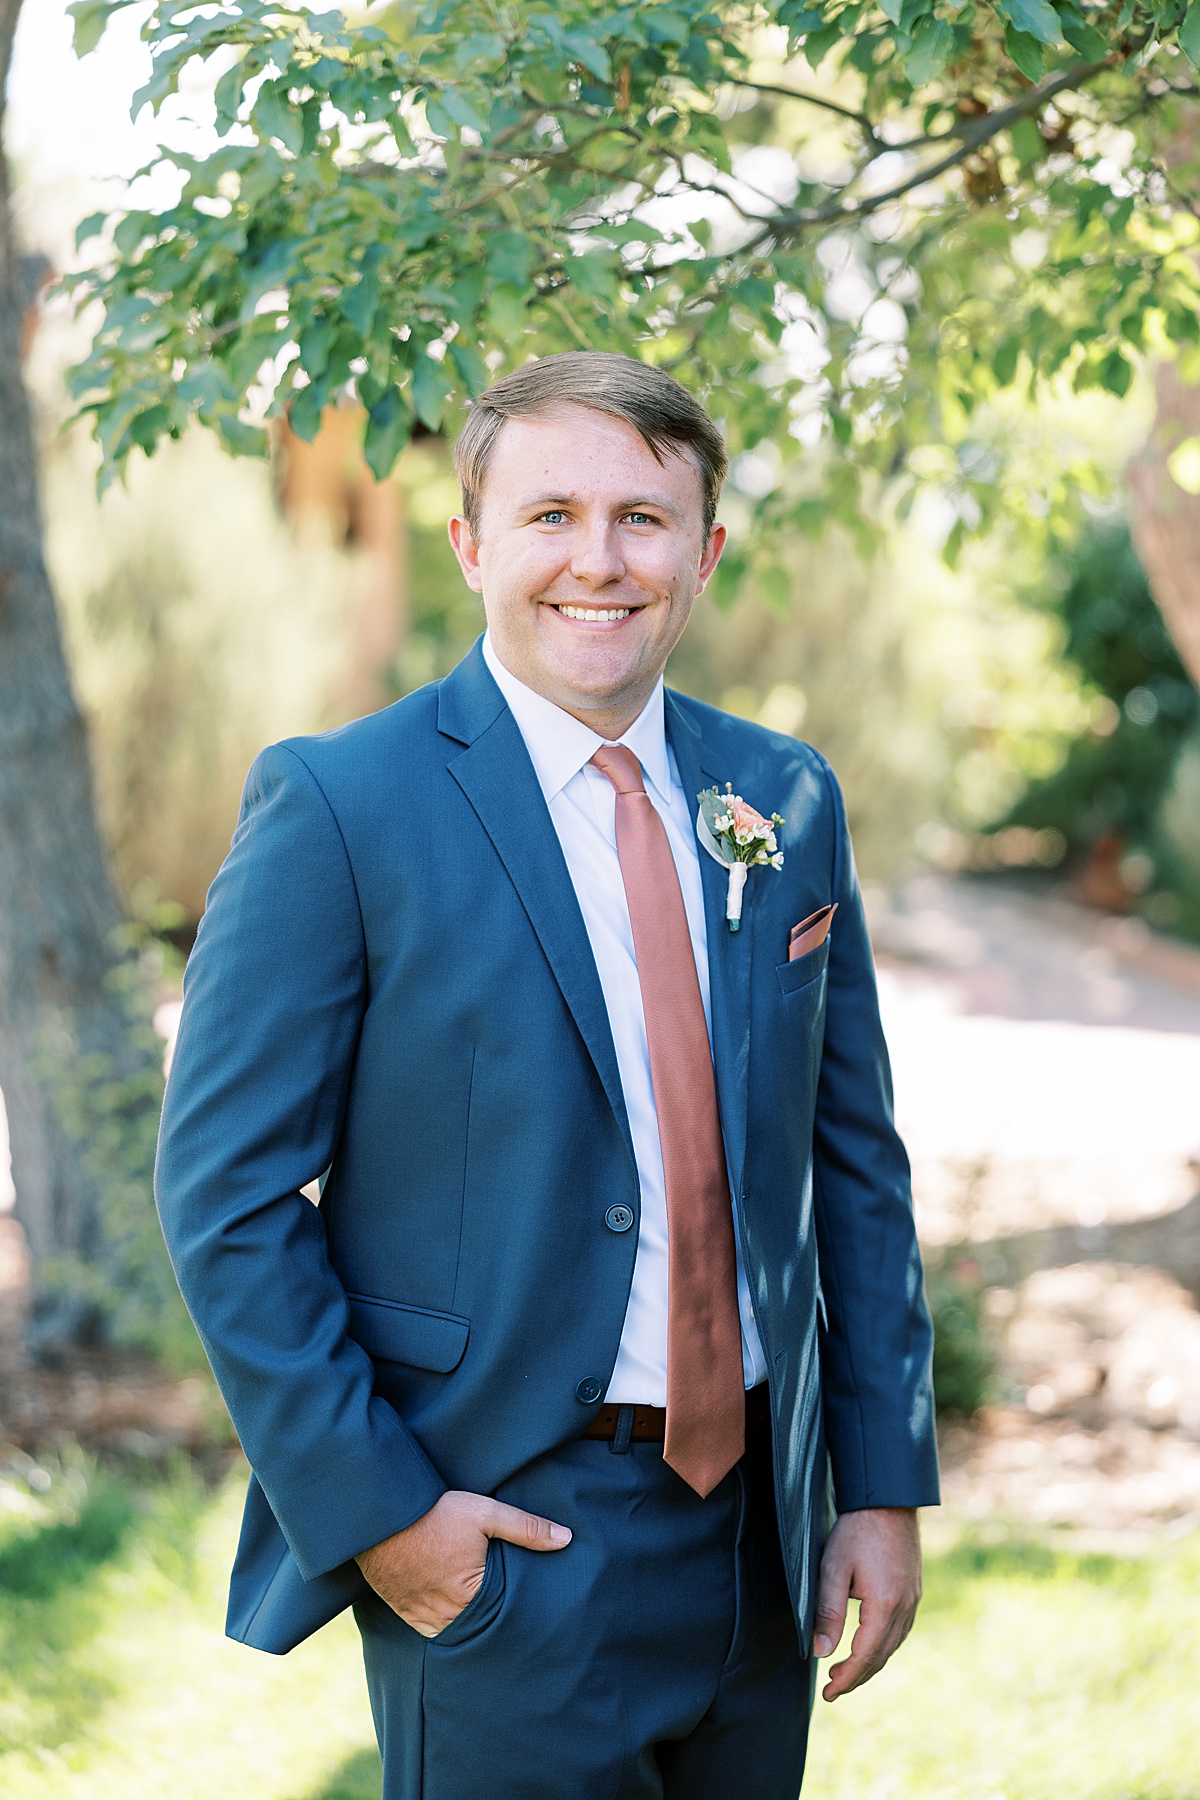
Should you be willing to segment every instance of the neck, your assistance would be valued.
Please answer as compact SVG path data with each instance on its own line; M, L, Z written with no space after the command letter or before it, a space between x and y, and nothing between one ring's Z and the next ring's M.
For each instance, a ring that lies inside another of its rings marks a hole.
M594 708L572 702L566 703L556 697L548 696L556 705L607 741L615 742L629 729L642 713L653 691L653 686L635 702L625 700L620 704L605 702Z

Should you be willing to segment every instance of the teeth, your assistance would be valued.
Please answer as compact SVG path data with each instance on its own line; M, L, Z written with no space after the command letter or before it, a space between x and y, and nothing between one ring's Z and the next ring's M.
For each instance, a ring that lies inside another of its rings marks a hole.
M628 616L632 608L598 609L589 609L568 605L561 605L556 608L563 617L590 622L614 622Z

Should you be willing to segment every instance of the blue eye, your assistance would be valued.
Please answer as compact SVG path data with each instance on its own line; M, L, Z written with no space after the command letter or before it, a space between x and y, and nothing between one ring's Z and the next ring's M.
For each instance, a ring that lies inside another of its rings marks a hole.
M554 524L563 522L566 518L566 514L559 510L553 509L539 516L539 522L548 522Z
M651 524L655 522L651 516L640 512L634 512L626 515L629 522L640 525L643 524Z

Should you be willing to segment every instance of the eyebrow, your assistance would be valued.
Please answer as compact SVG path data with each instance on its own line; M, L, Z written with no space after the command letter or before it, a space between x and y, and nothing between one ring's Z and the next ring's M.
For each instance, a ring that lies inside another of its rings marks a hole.
M635 498L622 501L615 510L622 513L650 508L666 513L677 519L683 516L673 504L662 498L643 495ZM578 497L553 493L536 496L520 503L519 510L536 512L559 508L569 508L578 504Z

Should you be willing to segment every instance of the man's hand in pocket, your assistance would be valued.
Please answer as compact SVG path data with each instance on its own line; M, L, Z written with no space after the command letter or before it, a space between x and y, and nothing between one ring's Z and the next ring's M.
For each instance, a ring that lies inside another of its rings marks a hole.
M357 1556L356 1561L369 1584L398 1616L424 1637L432 1638L448 1626L475 1597L483 1580L489 1540L497 1537L530 1551L552 1551L564 1548L572 1540L570 1529L485 1496L459 1491L445 1492L432 1509L412 1525Z

